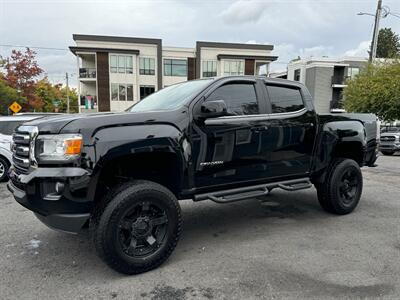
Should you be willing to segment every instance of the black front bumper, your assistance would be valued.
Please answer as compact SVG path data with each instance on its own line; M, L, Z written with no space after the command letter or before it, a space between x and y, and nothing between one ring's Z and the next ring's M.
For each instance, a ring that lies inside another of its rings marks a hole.
M88 184L90 179L88 171L80 168L38 168L26 175L22 174L18 175L12 167L9 173L10 180L7 185L8 189L13 195L16 201L26 208L34 212L38 219L51 228L71 233L77 233L85 224L89 220L92 203L87 200L86 196ZM63 188L56 189L57 184Z

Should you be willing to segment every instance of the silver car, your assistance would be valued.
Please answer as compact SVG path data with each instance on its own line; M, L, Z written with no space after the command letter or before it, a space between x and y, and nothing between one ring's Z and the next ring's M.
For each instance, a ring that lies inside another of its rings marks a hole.
M23 123L35 119L44 117L46 115L40 114L35 114L33 115L28 115L6 116L0 116L0 182L4 181L8 178L7 175L8 170L11 164L12 158L12 154L10 150L10 147L12 139L12 135L16 127L17 127Z

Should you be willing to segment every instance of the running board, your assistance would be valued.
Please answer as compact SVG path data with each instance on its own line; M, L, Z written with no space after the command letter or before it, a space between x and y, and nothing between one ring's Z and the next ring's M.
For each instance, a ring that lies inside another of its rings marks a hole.
M264 184L232 189L200 194L194 196L194 201L211 200L217 203L228 203L261 196L268 194L268 190L274 188L279 188L283 189L287 191L297 191L297 190L310 188L312 185L309 178L303 178L301 179L297 179L279 182Z

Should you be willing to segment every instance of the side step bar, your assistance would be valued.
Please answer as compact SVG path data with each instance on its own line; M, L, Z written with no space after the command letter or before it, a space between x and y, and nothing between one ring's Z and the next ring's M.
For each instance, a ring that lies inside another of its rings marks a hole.
M297 179L265 184L251 186L219 191L201 194L195 195L194 197L194 201L211 200L217 203L229 203L242 200L244 199L262 196L268 194L268 190L274 188L279 188L283 189L287 191L293 191L310 188L312 184L308 178L303 178L301 179Z

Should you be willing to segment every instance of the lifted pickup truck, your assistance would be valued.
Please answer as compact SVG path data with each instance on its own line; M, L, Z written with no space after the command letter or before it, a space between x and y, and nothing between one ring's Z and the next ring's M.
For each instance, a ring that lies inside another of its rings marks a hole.
M135 104L127 112L61 116L33 121L18 127L13 139L13 160L8 187L18 202L35 213L38 219L53 229L76 233L87 224L91 228L98 255L110 266L121 273L135 274L147 271L161 265L170 255L176 245L182 230L182 217L178 200L191 199L195 201L206 200L224 203L265 195L275 188L294 191L315 186L322 209L341 216L354 210L360 200L363 184L360 166L374 166L377 150L377 129L375 115L316 115L310 93L303 85L296 82L260 77L237 76L196 80L167 87Z

